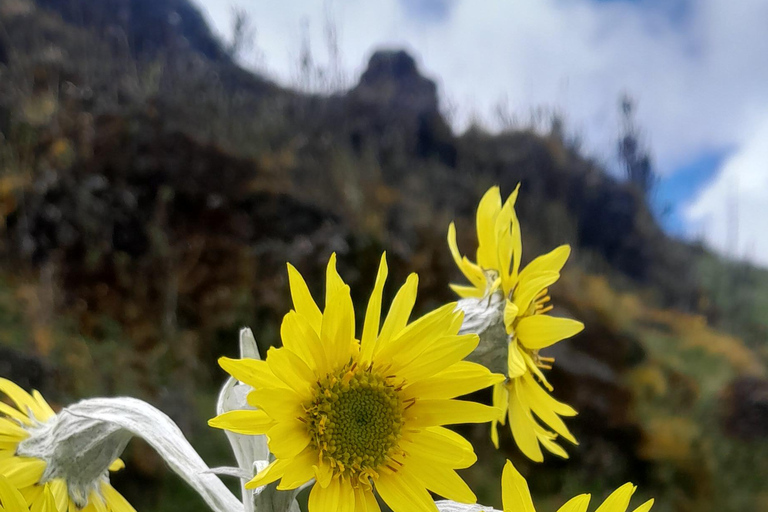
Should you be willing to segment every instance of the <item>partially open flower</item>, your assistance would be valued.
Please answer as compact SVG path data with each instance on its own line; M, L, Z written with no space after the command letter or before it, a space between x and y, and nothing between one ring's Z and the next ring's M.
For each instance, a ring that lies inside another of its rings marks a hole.
M558 435L573 443L577 442L560 417L576 415L576 411L551 397L548 392L553 390L541 369L550 368L553 360L540 355L539 351L581 331L584 325L575 320L547 315L551 308L547 288L559 279L561 270L570 254L570 247L565 245L535 259L521 270L521 229L514 208L519 186L503 204L498 187L491 187L483 197L478 207L476 220L478 243L476 263L460 255L456 239L456 230L453 223L449 226L448 243L454 260L472 286L450 285L461 298L457 306L466 313L462 333L476 332L482 336L478 351L471 358L495 370L502 364L508 380L494 386L494 405L505 410L515 442L524 454L535 461L543 461L542 448L567 459L567 453L556 441ZM497 422L493 422L491 434L494 444L498 446ZM503 415L500 424L506 422Z
M316 478L309 496L309 512L338 511L379 511L374 489L395 512L436 510L427 489L460 502L474 502L476 497L454 470L468 467L477 460L470 443L442 425L461 423L482 423L499 417L500 409L454 398L491 385L504 378L477 364L461 360L477 346L477 335L457 335L463 316L452 303L409 324L409 319L416 297L417 278L413 274L397 294L381 326L382 291L388 270L383 256L359 340L355 334L355 317L350 291L336 271L334 255L327 266L325 309L321 312L299 273L289 265L290 286L295 310L287 314L280 329L284 347L269 350L265 361L221 358L220 364L235 378L254 387L247 400L259 410L230 411L211 420L209 425L244 434L266 435L275 460L246 486L256 487L280 480L277 489L295 489Z
M16 407L0 402L0 412L5 417L0 417L0 474L20 490L33 509L46 499L44 484L48 484L58 509L62 511L83 509L89 512L113 511L117 512L134 511L133 507L109 484L108 470L116 471L124 466L118 457L131 435L120 434L116 428L110 434L114 442L95 446L87 431L68 429L74 420L67 415L57 415L41 395L35 390L30 394L9 380L0 378L0 390L14 403ZM66 437L70 442L61 442Z
M519 473L508 459L502 473L502 499L504 512L536 512L525 478ZM637 488L631 483L625 483L608 496L595 512L626 512L633 494ZM558 509L558 512L587 512L591 499L590 494L581 494L571 499ZM655 502L652 498L636 508L633 512L648 512Z
M33 511L38 512L48 500L45 489L49 488L59 512L133 512L133 508L110 484L108 471L120 469L123 465L118 457L133 436L141 437L156 450L172 470L197 491L214 512L243 512L243 505L210 470L169 417L145 402L128 397L87 399L69 406L56 414L38 392L28 393L9 380L0 378L0 389L16 407L0 402L0 476L5 476L12 485L18 488Z
M508 459L502 473L502 496L503 512L537 512L534 506L526 480L517 470ZM594 512L626 512L636 488L632 483L626 483L611 493ZM446 500L437 502L437 506L440 512L498 512L494 509L478 505L467 505ZM587 512L592 496L588 494L581 494L571 499L558 509L558 512ZM649 512L655 501L650 499L633 510L633 512Z

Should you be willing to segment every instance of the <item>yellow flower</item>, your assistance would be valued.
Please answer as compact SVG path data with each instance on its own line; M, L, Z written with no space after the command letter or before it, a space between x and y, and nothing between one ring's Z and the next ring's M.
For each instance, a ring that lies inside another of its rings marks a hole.
M522 246L520 226L514 208L520 185L503 204L498 187L493 187L486 192L478 207L476 218L478 245L476 263L460 255L457 244L455 225L451 223L448 233L448 244L455 262L473 286L450 285L463 298L471 300L503 294L505 306L500 310L507 335L507 380L494 386L494 405L503 409L508 416L509 425L516 443L524 454L535 461L543 461L542 446L554 454L567 458L567 453L555 440L558 434L573 443L577 442L560 417L577 414L571 407L552 398L548 393L552 388L541 370L551 368L552 359L540 356L539 351L581 331L584 324L574 320L546 315L553 307L549 304L548 287L556 282L570 253L570 246L564 245L535 259L520 271ZM491 433L494 444L498 447L497 421L493 421ZM503 415L499 423L505 424Z
M135 512L134 508L111 486L106 472L94 481L77 481L60 474L58 470L39 458L21 455L24 441L34 437L36 432L43 431L55 424L56 414L38 391L33 390L31 395L10 380L0 378L0 392L4 393L16 407L0 402L0 476L4 476L10 484L20 491L32 511L46 510L49 494L54 498L56 509L62 512ZM123 467L123 462L117 458L108 469L115 471Z
M27 503L24 497L15 486L13 486L5 476L0 475L0 512L30 512L30 507ZM43 492L43 499L37 501L31 510L33 512L58 512L49 484L45 484Z
M499 417L500 409L452 398L486 387L503 379L477 364L461 360L478 345L477 335L457 335L463 316L451 303L409 324L408 320L416 298L417 276L412 274L396 295L380 330L382 291L388 270L383 256L369 302L360 339L355 339L355 317L349 288L337 273L334 254L327 265L325 307L321 313L300 274L288 264L289 279L294 308L285 317L281 328L282 348L268 350L266 360L220 358L220 365L235 378L253 387L247 402L258 409L226 412L211 420L209 425L242 434L267 435L269 448L277 459L245 485L250 489L280 480L278 490L294 489L316 478L309 497L309 512L336 511L379 511L373 490L395 511L437 511L427 489L459 502L473 503L476 497L454 470L470 466L477 460L470 442L441 425L486 422Z
M536 512L531 497L526 481L508 459L503 470L502 477L502 499L504 512ZM617 489L599 506L595 512L625 512L636 489L632 483L626 483ZM591 497L589 494L582 494L571 499L558 509L558 512L587 512ZM636 508L633 512L649 512L655 501L651 499Z

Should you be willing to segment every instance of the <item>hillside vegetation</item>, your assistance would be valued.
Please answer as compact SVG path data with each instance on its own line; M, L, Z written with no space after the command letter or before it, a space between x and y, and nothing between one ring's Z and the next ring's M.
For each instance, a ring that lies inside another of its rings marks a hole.
M455 298L446 285L459 278L444 241L449 222L456 219L461 250L472 253L474 208L485 189L497 183L505 194L521 183L519 208L527 260L564 242L575 248L562 282L552 292L558 306L587 324L584 333L553 350L555 394L581 412L571 423L581 444L568 461L550 460L531 474L531 489L553 505L586 488L598 491L631 479L657 500L658 511L760 511L768 502L760 475L768 474L768 392L765 306L768 302L768 272L721 260L702 247L673 240L661 230L640 189L613 177L566 139L555 123L549 133L523 128L490 135L477 127L457 136L440 113L436 84L420 73L412 56L397 50L376 52L356 86L333 96L299 94L237 67L188 1L3 0L0 11L0 373L63 404L84 396L126 394L147 399L171 415L194 442L216 438L200 448L212 465L228 462L225 437L206 431L216 390L224 376L215 363L219 355L234 355L238 328L252 326L262 349L279 342L279 322L290 307L284 262L293 262L319 291L327 255L335 251L358 304L372 285L380 252L388 251L393 283L415 270L420 276L419 313ZM140 511L201 510L148 447L133 442L125 469L114 480ZM527 471L509 438L494 452L484 427L466 431L489 462L468 470L467 476L483 502L499 504L498 477L505 456Z

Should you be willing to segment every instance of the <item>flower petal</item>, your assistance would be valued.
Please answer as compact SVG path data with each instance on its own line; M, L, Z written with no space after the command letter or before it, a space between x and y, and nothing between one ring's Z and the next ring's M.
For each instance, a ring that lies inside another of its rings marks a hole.
M468 394L498 383L504 380L504 375L491 373L485 366L468 361L459 361L459 362L432 376L418 381L405 388L404 393L409 397L424 399L438 398L447 399Z
M474 503L478 500L475 495L463 479L452 469L436 464L429 460L425 460L418 457L410 457L407 462L407 470L424 484L428 490L440 495L445 498L461 503Z
M305 317L315 331L319 336L322 320L322 314L310 293L306 283L300 273L289 263L287 263L290 291L295 310L299 314Z
M272 347L268 351L266 360L272 373L285 384L292 389L302 398L309 399L311 392L311 385L316 379L314 373L300 357L286 348L276 348Z
M428 427L409 437L404 438L403 448L409 456L431 461L435 464L454 469L461 469L471 466L477 459L471 444L461 436L443 427Z
M284 347L293 352L301 358L309 368L315 372L318 376L324 374L328 371L325 355L318 333L312 327L306 318L293 311L291 311L284 316L281 326L281 338Z
M235 359L226 357L222 357L217 361L221 367L235 379L257 389L268 387L272 388L282 385L273 373L266 361L247 358L243 359Z
M531 497L526 480L517 470L508 459L502 473L502 500L504 512L536 512Z
M586 512L588 508L590 501L590 494L583 494L575 497L571 499L558 509L558 512Z
M316 451L309 446L298 455L292 458L285 468L282 478L277 488L279 490L288 490L295 489L312 479L315 475L313 468L313 464L317 462L318 455Z
M381 497L394 512L438 512L437 507L423 484L411 475L404 471L392 472L383 470L375 484Z
M208 421L208 425L214 428L218 428L241 434L250 435L264 435L275 424L274 420L262 410L234 410L222 414Z
M389 341L396 336L405 328L415 303L418 285L418 277L414 272L408 276L405 283L398 291L393 300L379 335L379 341L375 350L375 354L390 342Z
M374 346L378 337L381 320L381 312L383 288L388 274L388 269L386 261L386 253L383 253L381 258L379 267L373 290L370 296L365 316L361 341L361 359L363 363L371 362L374 352Z
M277 423L266 433L268 440L268 444L270 451L279 459L287 459L292 458L299 454L308 446L310 439L305 424L297 420L292 421L282 421Z
M557 342L570 337L582 331L584 327L583 323L567 318L562 318L545 315L535 315L522 318L518 323L517 328L517 336L522 344L526 347L533 350L545 348Z
M417 427L440 426L438 425L469 423L482 423L491 421L500 417L501 409L474 402L455 400L419 400L410 408L405 413L409 417L408 426Z
M628 482L617 489L612 493L606 499L598 508L595 512L625 512L629 504L630 500L636 489L636 488L633 484Z

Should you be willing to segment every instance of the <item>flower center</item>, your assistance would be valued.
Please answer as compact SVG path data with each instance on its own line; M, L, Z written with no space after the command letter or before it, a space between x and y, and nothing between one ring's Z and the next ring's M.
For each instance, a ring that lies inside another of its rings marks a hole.
M398 390L384 377L368 370L363 370L353 366L346 366L337 374L331 374L318 382L314 399L304 406L308 413L308 426L312 444L329 463L336 473L366 481L368 477L377 475L377 469L386 463L397 447L403 424L403 404Z

